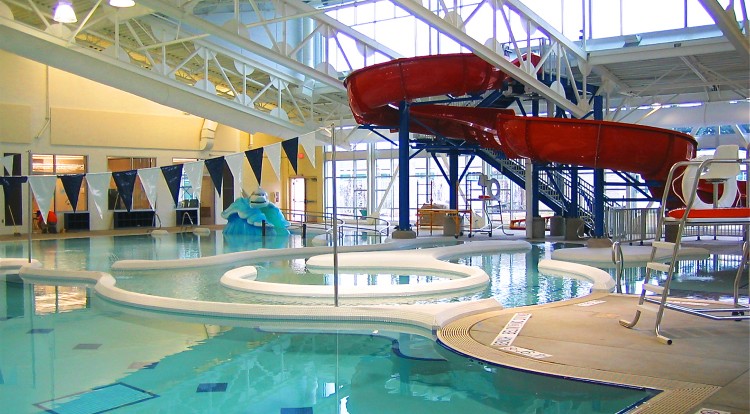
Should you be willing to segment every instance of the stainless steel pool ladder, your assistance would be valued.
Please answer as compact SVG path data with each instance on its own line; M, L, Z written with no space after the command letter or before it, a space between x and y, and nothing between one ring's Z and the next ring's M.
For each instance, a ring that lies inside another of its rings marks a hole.
M184 232L188 230L189 227L196 227L190 215L187 211L185 211L182 216L180 232ZM190 226L187 225L186 222L185 218L187 218L187 220L190 224Z

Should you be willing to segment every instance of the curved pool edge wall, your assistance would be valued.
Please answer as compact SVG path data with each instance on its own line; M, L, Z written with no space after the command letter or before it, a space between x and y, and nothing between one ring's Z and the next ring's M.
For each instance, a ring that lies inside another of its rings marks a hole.
M15 273L19 269L24 266L30 266L36 268L42 268L42 263L36 259L32 259L29 262L29 259L13 258L0 258L0 274L11 273Z
M409 296L429 296L455 294L469 290L483 288L490 280L489 276L483 270L473 267L439 261L431 258L413 267L386 266L380 265L379 269L374 266L368 267L370 271L384 270L393 273L404 271L410 272L418 270L420 274L449 277L449 280L416 285L361 286L338 286L338 295L342 298L389 298ZM275 296L320 298L325 297L334 298L334 287L330 285L321 286L317 285L299 285L263 282L250 279L258 273L254 266L245 266L227 271L220 279L220 283L224 286L231 289L265 295ZM312 266L307 268L317 270Z
M313 247L298 247L274 249L259 249L248 251L226 253L207 257L159 260L146 260L142 259L120 260L113 263L111 267L114 270L137 270L168 269L201 266L226 265L237 262L258 259L266 259L295 256L295 257L310 256L331 253L334 249L330 246L315 246ZM338 252L349 252L374 251L407 249L440 242L455 242L454 237L438 237L434 238L400 239L372 245L338 246Z
M586 265L558 260L544 259L539 261L537 268L540 273L556 276L564 276L592 282L591 292L612 292L616 286L615 282L609 273L598 268Z
M95 292L99 295L114 302L141 308L161 311L235 318L256 318L272 320L323 321L353 321L391 323L413 325L433 331L440 329L447 324L462 317L503 308L495 299L484 299L479 301L441 304L415 305L385 305L337 307L331 306L285 305L270 305L216 302L181 299L150 295L123 290L117 287L115 278L106 272L90 271L65 271L22 266L18 272L23 281L53 281L58 284L69 284L78 283L93 284Z
M565 261L605 268L611 268L615 267L612 261L612 251L610 247L595 248L583 247L574 248L556 249L551 254L552 259ZM646 263L652 260L650 258L652 246L634 246L622 245L623 259L626 267L645 267ZM707 249L696 247L680 247L678 254L678 259L694 259L699 260L708 258L711 254ZM671 259L672 249L657 249L654 260L660 261Z

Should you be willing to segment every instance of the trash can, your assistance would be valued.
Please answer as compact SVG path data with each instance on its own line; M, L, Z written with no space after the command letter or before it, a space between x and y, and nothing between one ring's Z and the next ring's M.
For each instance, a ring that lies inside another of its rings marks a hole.
M451 236L458 237L459 235L463 235L463 216L458 216L454 214L446 214L444 218L443 227L443 236Z
M555 216L550 217L549 222L550 220L549 229L549 236L564 236L564 225L565 221L563 217L555 215Z
M546 227L545 223L545 219L541 217L532 217L532 233L531 238L537 239L544 238L545 236Z

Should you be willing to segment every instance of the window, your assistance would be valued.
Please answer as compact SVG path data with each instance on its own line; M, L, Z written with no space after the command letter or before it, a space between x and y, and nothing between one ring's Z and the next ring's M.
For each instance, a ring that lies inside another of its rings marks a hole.
M108 171L117 172L149 168L156 166L156 162L155 158L110 157L108 157ZM132 198L132 210L150 210L151 208L145 192L140 182L140 178L136 176ZM109 210L125 210L126 207L118 192L116 185L111 181L109 193Z
M199 207L199 195L195 195L193 192L193 188L184 169L183 168L180 184L178 199L178 208L195 208ZM198 161L196 158L173 158L172 163L175 165Z
M83 174L87 173L87 166L86 157L81 155L60 155L32 154L32 174L41 175L50 175ZM67 195L64 190L61 180L57 180L52 208L56 212L72 212L73 208ZM87 211L87 189L86 185L82 185L80 189L76 207L76 211ZM32 212L38 210L35 199Z

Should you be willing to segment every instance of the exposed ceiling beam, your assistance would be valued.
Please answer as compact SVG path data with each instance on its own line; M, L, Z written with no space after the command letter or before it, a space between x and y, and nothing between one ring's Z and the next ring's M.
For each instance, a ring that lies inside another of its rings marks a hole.
M392 0L393 4L398 4L417 18L470 50L479 57L499 68L512 77L535 91L545 98L553 102L560 107L567 110L575 116L581 118L588 114L588 110L579 107L540 81L533 75L529 74L489 48L480 43L445 20L440 18L431 11L412 0Z
M717 0L699 0L704 8L713 19L724 35L733 46L745 63L750 63L750 42L746 36L742 33L738 26L734 12L725 10Z
M721 37L715 37L706 39L672 42L660 44L598 51L593 51L589 53L589 64L594 65L604 65L616 63L637 62L641 62L647 60L696 55L723 52L733 52L734 48L727 40Z
M587 58L587 54L583 49L554 28L554 27L539 16L519 0L498 0L499 5L503 4L505 5L530 21L536 26L538 30L542 32L559 43L563 44L568 51L573 53L576 57L585 61Z
M327 85L339 91L345 91L343 84L340 80L301 63L284 55L274 51L250 40L188 13L180 8L171 5L159 0L139 0L140 4L175 19L183 22L201 31L220 38L243 48L249 51L295 71L319 82Z
M367 46L373 50L391 59L404 57L397 52L352 28L327 15L325 12L311 17L324 24L330 26L336 30L345 34L355 40ZM317 10L304 2L294 0L284 0L284 2L300 10L311 12ZM357 4L368 3L371 1L357 3Z
M210 95L198 89L119 61L92 49L71 45L65 40L13 21L0 18L0 46L6 51L133 94L163 105L180 110L227 125L242 131L254 132L259 131L285 138L291 138L308 130L261 111L215 96Z

